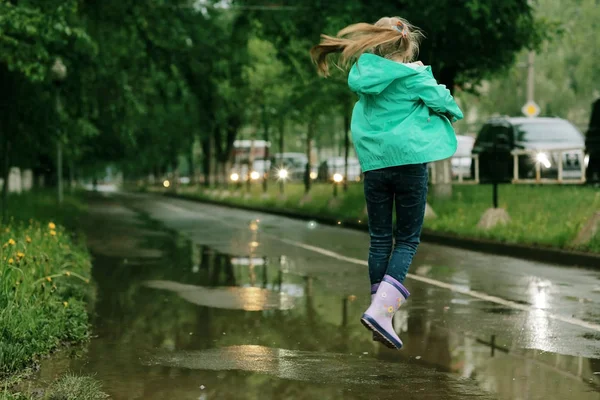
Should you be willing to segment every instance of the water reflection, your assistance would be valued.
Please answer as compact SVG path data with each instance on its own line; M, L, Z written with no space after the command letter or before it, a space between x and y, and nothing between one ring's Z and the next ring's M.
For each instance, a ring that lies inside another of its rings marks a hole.
M443 380L445 376L431 369L407 363L391 363L360 355L300 351L252 345L244 345L198 351L176 352L154 355L143 363L149 366L158 366L202 370L239 370L263 373L290 380L337 384L371 385L396 386L390 376L396 376L408 381L423 381L436 377ZM456 383L457 386L469 386L469 382ZM365 391L371 390L364 387Z
M544 343L552 343L551 330L533 315L504 313L487 304L480 305L458 294L411 281L412 300L396 315L394 323L406 346L403 352L391 351L374 342L358 321L369 300L367 295L353 290L347 275L337 275L335 285L331 283L330 265L311 265L298 254L265 257L259 228L247 230L239 254L222 254L207 246L199 246L169 232L141 237L135 226L126 229L123 222L121 234L138 238L130 245L156 249L158 256L130 260L129 264L105 251L95 257L94 275L99 287L94 322L95 339L91 341L83 358L74 360L55 358L43 362L39 377L47 380L68 370L96 374L115 400L128 399L270 398L309 399L435 399L496 398L504 400L527 399L567 399L600 400L598 360L540 352ZM542 309L552 291L542 284L531 288L529 301ZM471 285L464 276L456 274L455 283ZM521 349L531 333L531 349ZM97 231L91 228L87 235L97 235ZM103 216L108 221L116 216Z
M144 284L149 288L164 290L176 293L179 296L189 302L201 306L223 309L253 311L260 311L272 309L285 310L291 309L294 305L294 301L292 297L285 293L278 293L265 289L254 287L227 287L213 288L181 284L176 282L168 281L149 281Z

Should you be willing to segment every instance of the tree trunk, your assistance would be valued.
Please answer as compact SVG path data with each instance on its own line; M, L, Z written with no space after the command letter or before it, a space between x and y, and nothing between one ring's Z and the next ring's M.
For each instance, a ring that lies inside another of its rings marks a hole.
M210 147L209 154L210 154L209 159L209 169L210 173L209 178L209 186L217 186L217 181L218 173L217 168L218 166L216 154L215 138L212 136L210 136L209 141L209 149Z
M263 105L262 111L263 115L264 136L265 144L265 151L264 158L265 160L263 164L264 169L262 172L263 192L267 194L268 190L269 169L267 166L270 154L269 141L269 123L266 111L266 107Z
M279 122L279 153L280 151L279 163L277 167L278 169L282 169L283 167L284 139L285 127L285 119L280 117ZM279 179L280 183L280 193L283 194L284 192L284 183L285 185L284 179L277 177Z
M305 189L305 193L308 194L311 188L311 180L310 176L311 170L312 140L314 136L315 127L316 121L316 117L311 114L308 124L307 134L306 149L307 161L304 176Z
M204 185L206 188L210 187L210 176L212 171L211 168L211 155L210 136L202 139L201 146L202 144L202 166L204 178Z
M188 154L189 176L190 182L192 185L196 183L195 180L196 175L195 172L194 152L194 148L195 140L193 137L192 139Z

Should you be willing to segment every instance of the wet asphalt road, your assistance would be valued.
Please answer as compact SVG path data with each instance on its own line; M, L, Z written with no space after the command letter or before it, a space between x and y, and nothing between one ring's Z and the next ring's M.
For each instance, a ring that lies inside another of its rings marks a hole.
M406 284L413 295L396 315L395 326L406 347L400 352L376 344L358 321L370 298L366 260L368 236L361 232L172 199L140 195L111 195L90 199L90 215L85 228L94 258L94 276L99 290L93 320L95 336L81 356L73 360L64 353L44 362L38 376L43 381L67 371L95 374L114 399L507 399L562 399L600 400L600 272L565 268L422 243Z

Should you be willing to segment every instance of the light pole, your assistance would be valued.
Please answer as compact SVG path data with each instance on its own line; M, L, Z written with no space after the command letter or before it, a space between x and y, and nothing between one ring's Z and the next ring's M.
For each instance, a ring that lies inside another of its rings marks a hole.
M59 92L61 83L67 78L67 69L60 58L57 58L54 63L51 70L52 74L52 78L55 88L55 98L56 110L59 122L59 129L57 141L57 175L58 197L58 203L62 205L63 199L63 181L62 170L63 165L62 144L60 130L62 107L60 99L60 92Z

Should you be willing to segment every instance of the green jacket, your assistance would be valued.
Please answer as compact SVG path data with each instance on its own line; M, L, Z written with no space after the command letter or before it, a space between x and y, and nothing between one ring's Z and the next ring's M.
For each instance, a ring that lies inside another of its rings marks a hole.
M354 144L363 172L371 170L403 165L425 163L449 158L456 152L457 142L451 123L464 117L445 85L438 85L429 66L419 66L415 64L403 64L371 54L363 54L351 69L348 79L349 88L360 96L353 110L351 129Z

